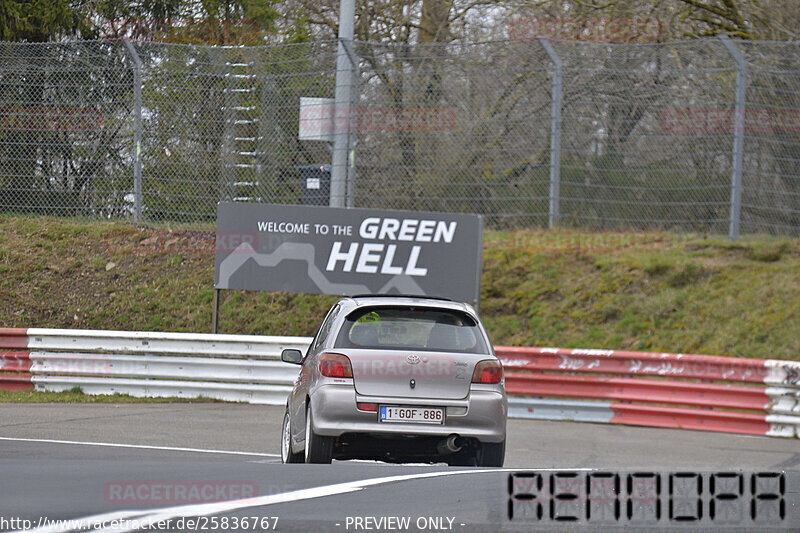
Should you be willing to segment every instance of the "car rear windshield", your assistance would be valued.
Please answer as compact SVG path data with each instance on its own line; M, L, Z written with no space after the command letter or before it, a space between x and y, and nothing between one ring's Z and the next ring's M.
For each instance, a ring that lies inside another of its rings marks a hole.
M488 350L476 321L467 314L452 310L429 308L397 307L372 307L358 309L346 317L344 324L338 335L335 346L341 348L407 349L437 351L464 352L487 354Z

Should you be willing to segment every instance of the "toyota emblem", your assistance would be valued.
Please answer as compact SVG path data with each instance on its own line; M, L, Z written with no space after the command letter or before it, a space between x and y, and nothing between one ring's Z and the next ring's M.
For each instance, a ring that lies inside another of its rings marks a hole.
M418 364L420 362L420 358L417 354L412 354L407 357L407 362L412 365Z

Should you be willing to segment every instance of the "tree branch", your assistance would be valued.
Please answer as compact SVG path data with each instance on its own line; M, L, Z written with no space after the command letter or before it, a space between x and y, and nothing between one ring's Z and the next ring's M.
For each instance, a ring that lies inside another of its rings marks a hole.
M709 4L702 3L697 0L678 0L693 7L709 12L726 19L729 17L729 14L724 10L716 6Z

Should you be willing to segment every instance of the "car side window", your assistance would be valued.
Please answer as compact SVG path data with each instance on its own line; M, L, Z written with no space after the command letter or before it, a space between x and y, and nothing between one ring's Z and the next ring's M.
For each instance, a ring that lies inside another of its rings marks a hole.
M339 313L340 307L337 303L329 312L323 322L306 355L310 355L318 353L324 344Z

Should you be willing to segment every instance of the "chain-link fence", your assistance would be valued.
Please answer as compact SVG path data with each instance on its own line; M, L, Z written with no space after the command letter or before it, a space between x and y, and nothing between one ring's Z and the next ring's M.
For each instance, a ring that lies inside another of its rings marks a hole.
M348 45L355 84L346 111L335 104L337 42L322 42L264 47L225 47L100 41L48 44L0 43L0 211L195 223L215 219L217 202L226 200L280 203L328 203L332 138L343 126L348 132L348 204L353 206L483 213L490 227L568 227L598 229L669 229L723 233L800 233L800 44L708 40L673 43L619 45L535 40L410 46L355 42ZM316 136L299 135L303 125L316 127ZM323 110L300 104L310 98Z

